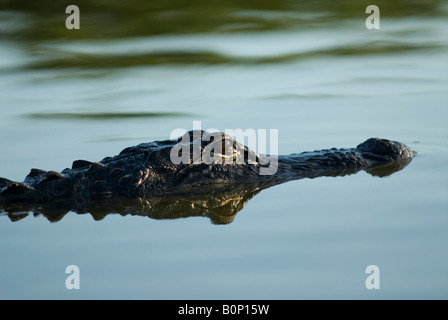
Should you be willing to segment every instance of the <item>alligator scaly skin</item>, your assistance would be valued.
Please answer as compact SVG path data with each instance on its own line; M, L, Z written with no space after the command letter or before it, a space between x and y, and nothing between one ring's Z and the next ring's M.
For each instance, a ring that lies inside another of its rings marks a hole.
M60 172L32 169L23 182L16 182L0 177L0 212L11 212L31 208L46 207L69 211L84 212L90 208L119 201L144 201L148 203L155 203L167 199L197 196L256 193L263 189L292 180L325 176L341 176L365 170L375 176L384 176L403 168L412 160L414 153L410 148L401 143L384 139L370 138L353 149L330 149L273 157L260 155L243 146L224 133L215 134L214 139L204 139L208 133L203 131L191 131L176 140L155 141L127 148L114 157L108 157L98 162L91 162L83 160L74 161L71 169L65 169ZM199 149L199 153L190 152L187 163L174 164L171 158L172 148L186 142L190 150ZM275 163L273 174L261 174L261 171ZM213 162L205 161L204 154L213 149Z

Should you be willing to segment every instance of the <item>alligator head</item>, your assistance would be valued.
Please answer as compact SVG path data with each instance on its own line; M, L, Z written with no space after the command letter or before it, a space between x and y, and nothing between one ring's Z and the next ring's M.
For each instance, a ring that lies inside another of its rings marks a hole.
M402 143L383 139L372 138L352 149L329 149L282 156L270 156L260 155L240 144L224 133L210 133L203 131L190 131L178 139L150 142L127 148L114 157L107 157L98 162L76 160L71 167L58 172L32 169L23 182L16 182L0 177L0 213L6 214L13 220L17 220L31 213L44 215L51 221L59 221L67 212L90 213L97 220L110 213L114 213L146 216L157 219L167 219L191 216L209 216L213 223L230 223L247 201L263 189L292 180L325 176L342 176L364 170L376 176L386 176L404 168L413 158L414 152ZM261 172L267 168L276 168L267 174Z

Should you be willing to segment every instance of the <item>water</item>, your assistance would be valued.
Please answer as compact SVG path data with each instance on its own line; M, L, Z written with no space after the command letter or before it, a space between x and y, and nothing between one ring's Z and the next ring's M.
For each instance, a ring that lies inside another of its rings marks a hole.
M0 216L0 298L5 299L77 299L81 298L194 299L308 299L312 298L373 299L444 299L448 298L447 209L448 101L447 8L441 1L397 3L397 7L378 2L381 12L381 30L365 29L365 5L348 1L298 7L292 3L262 5L247 1L231 6L206 3L186 7L174 2L154 5L139 3L142 8L119 6L113 1L107 6L80 2L82 29L67 31L64 26L65 6L58 8L42 2L40 9L25 0L21 5L5 2L0 27L0 176L22 181L32 167L60 171L77 159L98 160L117 153L128 146L168 137L175 128L191 129L194 120L201 121L202 129L279 129L279 154L334 147L353 147L374 135L403 142L419 153L407 168L386 178L376 178L362 172L352 176L293 181L263 191L248 202L229 225L213 225L206 216L162 221L139 216L111 214L96 222L90 215L70 213L54 224L42 216L29 216L13 223L6 215ZM366 266L374 264L381 268L380 290L366 290ZM66 266L74 264L80 268L80 290L66 290Z

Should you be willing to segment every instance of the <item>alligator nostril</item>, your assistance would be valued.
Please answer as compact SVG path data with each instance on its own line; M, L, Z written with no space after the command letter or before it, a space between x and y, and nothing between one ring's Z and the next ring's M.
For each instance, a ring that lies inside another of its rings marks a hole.
M370 153L378 155L398 156L403 155L407 157L412 155L409 148L405 145L399 142L389 140L385 139L375 138L371 138L356 147L357 150L364 153Z

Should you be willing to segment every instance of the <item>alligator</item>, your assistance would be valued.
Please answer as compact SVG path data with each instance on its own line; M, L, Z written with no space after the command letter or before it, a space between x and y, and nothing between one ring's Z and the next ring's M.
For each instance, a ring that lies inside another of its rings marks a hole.
M177 139L149 142L126 148L114 157L107 157L98 162L76 159L71 167L58 172L32 169L22 183L0 177L0 213L7 214L13 220L18 220L31 212L44 215L52 221L60 220L67 212L90 213L98 220L110 213L141 215L156 218L174 218L199 215L210 217L214 224L230 223L238 211L242 209L247 201L262 190L292 180L330 176L344 176L364 170L373 176L384 177L406 167L414 157L414 152L403 143L379 138L371 138L360 144L356 148L340 149L335 148L289 155L261 155L242 145L224 133L201 131L188 131ZM173 161L173 155L182 155L182 161ZM269 168L276 168L267 174Z

